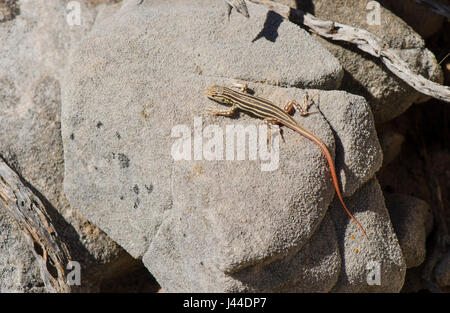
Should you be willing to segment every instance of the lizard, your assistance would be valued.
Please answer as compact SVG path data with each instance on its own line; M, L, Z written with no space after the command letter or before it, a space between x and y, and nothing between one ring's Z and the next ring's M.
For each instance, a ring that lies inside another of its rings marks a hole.
M308 114L308 107L303 108L293 100L289 101L283 110L279 107L268 100L251 95L246 92L247 86L241 84L241 91L236 91L230 88L214 85L204 91L204 94L210 99L225 105L231 105L231 109L227 110L207 110L214 115L230 117L234 115L239 110L252 114L263 119L265 123L269 126L273 124L283 125L297 132L317 145L323 153L329 166L334 187L339 200L348 215L358 226L367 239L367 235L364 229L354 216L350 212L345 204L340 190L333 159L326 145L318 137L308 130L303 127L290 115L295 107L303 117Z

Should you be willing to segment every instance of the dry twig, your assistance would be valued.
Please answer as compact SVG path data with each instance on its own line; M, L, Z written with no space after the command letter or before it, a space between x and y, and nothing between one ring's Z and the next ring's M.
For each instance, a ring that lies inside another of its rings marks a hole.
M243 15L248 18L249 18L249 15L248 10L246 4L244 0L224 0L227 6L227 14L229 19L231 12L231 11L233 8L239 13Z
M65 268L71 258L66 246L60 239L43 204L37 196L24 184L16 173L0 157L0 209L5 210L15 221L22 231L31 250L35 256L39 264L41 276L47 289L51 292L70 292L70 286L66 283Z
M313 15L285 5L268 0L247 0L249 1L264 6L280 15L284 18L296 23L307 26L310 30L325 38L340 41L348 42L356 45L361 50L381 59L388 69L416 90L426 95L448 102L450 102L450 87L441 85L430 80L414 72L405 61L401 59L395 51L379 38L368 31L347 25L332 21L319 19Z

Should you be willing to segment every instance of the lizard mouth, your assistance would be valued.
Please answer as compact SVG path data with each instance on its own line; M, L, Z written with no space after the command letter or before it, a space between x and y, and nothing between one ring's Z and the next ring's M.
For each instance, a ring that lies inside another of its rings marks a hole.
M213 90L213 88L216 86L213 86L209 88L203 91L203 92L206 96L211 97L215 94Z

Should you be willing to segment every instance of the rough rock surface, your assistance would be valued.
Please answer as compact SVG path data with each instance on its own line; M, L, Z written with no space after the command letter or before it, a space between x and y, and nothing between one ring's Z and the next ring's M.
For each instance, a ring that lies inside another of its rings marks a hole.
M39 266L32 253L29 249L28 245L19 228L9 216L4 212L0 210L0 293L28 293L32 292L41 293L47 291L40 276L39 270Z
M396 49L400 56L411 66L413 70L427 78L442 83L443 79L442 71L434 56L425 46L424 40L409 26L402 20L384 7L380 6L380 25L368 25L368 13L374 13L373 9L367 9L368 0L353 0L345 1L317 0L302 2L291 0L276 0L278 2L301 9L323 19L335 21L367 30L385 41L391 48ZM372 109L376 123L382 123L390 120L400 115L415 102L422 102L430 98L419 93L393 74L383 65L381 61L369 55L365 54L350 44L329 41L317 36L318 40L338 59L344 68L344 75L341 88L351 93L363 96L368 102Z
M330 290L337 280L341 267L341 262L334 232L330 217L327 214L318 230L300 250L297 249L287 254L282 254L261 263L251 264L235 272L226 273L218 268L217 264L218 244L220 239L211 227L206 224L204 219L186 210L179 210L164 221L155 239L144 257L144 262L167 292L326 292Z
M402 145L405 140L405 136L400 133L390 130L386 130L378 128L377 130L380 143L383 153L383 162L382 166L385 166L395 159L400 153L402 148Z
M437 265L434 271L435 278L438 284L442 287L449 287L450 285L450 252L448 252Z
M382 165L383 157L382 152L375 129L372 113L367 108L367 103L362 97L343 92L337 92L320 94L320 111L325 115L327 120L334 132L338 134L336 146L336 162L337 166L340 170L340 180L343 190L343 196L351 196L363 184L369 180Z
M382 157L370 110L363 98L338 91L307 91L310 95L318 94L318 101L310 110L321 112L304 118L294 115L305 127L321 138L333 154L337 150L336 163L345 196L353 194L349 201L358 205L357 216L372 236L368 243L342 208L334 205L332 209L346 215L333 220L340 232L337 236L340 240L350 234L355 236L352 242L362 251L359 259L338 256L336 238L326 213L334 193L327 165L319 148L307 139L288 129L284 130L285 143L274 132L273 143L279 142L279 161L273 171L261 170L269 162L261 156L251 161L248 150L243 160L221 160L216 157L226 158L226 126L241 125L256 130L263 122L241 113L237 120L205 114L205 108L219 106L205 97L203 90L214 84L230 86L235 79L247 82L255 94L281 105L290 99L302 100L306 92L295 87L336 88L340 81L340 66L306 32L294 25L281 21L272 29L277 18L261 7L249 4L250 20L233 13L230 23L224 25L226 18L223 4L205 0L189 1L150 1L137 8L130 3L95 27L72 55L63 90L62 128L65 156L65 191L72 204L135 257L141 258L166 291L330 291L340 276L339 288L343 290L367 290L366 271L360 268L375 255L382 264L382 274L393 278L391 283L371 288L380 291L399 290L404 278L404 262L377 183L370 179L381 165ZM211 137L222 138L224 145L211 146ZM301 63L293 61L299 58L308 58L309 73ZM185 161L173 159L180 151L187 152ZM359 279L347 283L344 272ZM265 129L256 138L265 143ZM198 149L202 132L203 149ZM276 60L275 66L266 60Z
M394 228L397 236L408 268L419 266L424 261L426 254L426 238L433 226L433 219L429 205L424 201L411 196L400 194L386 194L386 206L388 207Z
M278 79L277 83L288 85L311 85L321 87L338 84L340 68L337 62L304 31L289 23L281 23L275 42L263 37L255 42L261 49L254 49L250 42L262 31L267 12L264 8L251 5L253 20L249 21L245 19L225 25L230 29L224 30L225 13L222 4L204 0L186 3L155 1L137 8L130 5L92 31L73 56L63 99L63 134L66 172L65 191L72 203L136 257L142 256L163 219L164 212L173 206L171 146L175 139L170 137L171 129L179 123L192 127L194 117L202 117L210 123L230 124L230 120L220 119L211 120L204 112L207 105L214 104L203 95L203 90L215 83L230 84L231 80L218 78L230 74L233 67L235 78L247 77L250 81L262 81L269 71ZM322 126L318 135L334 150L333 134L319 114L308 118L314 124ZM292 61L302 54L311 59L309 63L322 65L317 73L304 74L304 65ZM219 43L225 46L233 44L242 48L222 53L222 49L209 49L212 43L218 47ZM318 149L313 152L318 163L323 165L318 171L326 171ZM238 173L238 162L219 162L229 167ZM278 59L277 65L268 66L264 60ZM314 147L305 139L295 138L307 146ZM166 27L166 20L174 21L171 28ZM257 125L262 123L251 118L252 124ZM251 163L260 173L259 164ZM328 186L328 178L320 179ZM246 171L252 172L247 163ZM309 150L298 147L305 153ZM231 17L239 19L239 14Z
M436 33L441 27L446 17L433 12L430 8L423 4L419 4L414 0L406 0L402 1L394 0L381 0L380 3L385 7L401 18L419 34L426 39ZM440 2L446 5L450 5L450 1L446 0L440 0Z
M386 208L382 191L376 178L373 178L355 193L347 202L349 209L365 228L369 239L364 240L355 224L348 217L335 199L330 209L332 219L335 223L337 236L343 267L338 281L332 291L337 292L399 292L403 286L406 270L406 266L399 243L391 223L389 214ZM377 281L377 273L379 269L379 281Z
M0 24L0 154L13 169L30 185L46 206L57 223L56 228L70 249L73 259L80 262L82 266L82 283L84 290L95 290L95 283L99 282L110 265L117 261L121 262L132 259L123 250L95 226L90 223L71 207L64 194L63 187L64 166L63 161L63 149L60 128L61 88L60 80L65 67L70 49L89 31L97 13L88 8L81 1L82 19L82 26L70 26L66 23L65 14L67 1L36 1L20 1L20 13L15 18ZM24 257L26 247L18 246L18 241L4 241L0 255L11 255L15 251L16 266L24 272L31 271L35 265L28 263L30 259ZM0 289L17 290L24 288L40 288L42 282L36 282L34 276L29 281L23 280L13 282L2 277L0 284ZM0 233L11 233L9 239L21 236L20 232L4 223ZM0 271L5 271L4 264L0 264Z
M220 255L219 246L221 239L215 234L213 225L208 224L209 220L203 216L197 217L193 210L184 210L184 214L180 211L164 221L155 239L144 257L144 262L168 292L192 291L211 292L322 292L330 291L337 292L398 292L402 287L406 268L399 245L389 220L381 191L376 180L372 180L346 201L351 208L367 208L366 212L359 212L356 216L366 227L370 240L364 240L358 229L352 225L348 226L351 222L340 207L335 204L331 209L338 234L337 238L333 228L329 228L329 215L327 215L318 230L299 251L279 255L255 264L248 262L247 267L237 268L233 271L221 271L215 255ZM381 279L380 285L368 285L368 278L373 260L379 262ZM374 220L373 216L377 217L375 225L368 223ZM203 248L210 245L210 249Z

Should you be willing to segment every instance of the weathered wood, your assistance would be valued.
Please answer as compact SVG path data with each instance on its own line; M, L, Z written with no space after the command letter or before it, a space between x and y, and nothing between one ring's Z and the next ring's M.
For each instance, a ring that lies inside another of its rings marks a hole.
M228 7L228 18L229 18L232 8L235 8L236 11L241 14L248 18L249 18L249 15L248 10L246 4L244 0L225 0L225 2Z
M247 0L249 1L264 6L280 15L284 18L298 24L307 26L310 30L325 38L333 40L348 42L354 44L361 50L381 59L389 70L419 92L450 103L450 87L441 85L430 80L414 72L406 62L400 58L396 52L392 49L382 40L368 31L347 25L332 21L319 19L313 15L285 5L268 0Z
M51 292L70 292L70 287L66 281L66 267L71 258L68 250L66 246L61 240L53 226L52 221L43 204L37 196L25 185L17 174L0 158L0 210L3 210L14 219L22 231L31 250L35 256L39 264L41 276L47 289Z

